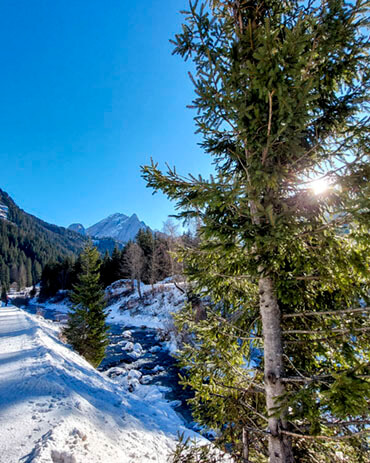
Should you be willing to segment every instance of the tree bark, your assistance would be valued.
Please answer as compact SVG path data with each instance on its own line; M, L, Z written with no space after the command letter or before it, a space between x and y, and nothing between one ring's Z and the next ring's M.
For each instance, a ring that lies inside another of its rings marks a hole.
M243 463L248 463L249 461L249 438L247 429L243 427L242 434L243 452Z
M291 439L279 431L287 429L284 410L277 414L275 408L279 406L279 398L286 392L284 383L281 381L284 376L281 322L281 314L271 278L265 276L260 278L259 283L260 310L262 321L264 344L264 375L266 398L266 402L269 420L268 425L270 434L269 439L269 463L294 463L292 450Z

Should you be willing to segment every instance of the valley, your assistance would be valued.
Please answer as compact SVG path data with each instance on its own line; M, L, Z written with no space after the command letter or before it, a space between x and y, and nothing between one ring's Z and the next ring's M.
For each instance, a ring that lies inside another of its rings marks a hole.
M171 319L170 312L179 308L183 302L183 295L170 283L160 283L153 292L151 287L143 287L145 305L139 303L137 293L120 297L120 292L124 293L127 283L121 281L114 289L110 296L113 303L109 305L110 343L107 349L106 357L97 371L60 341L60 332L68 312L68 302L38 304L35 298L23 310L12 307L0 309L1 330L0 339L2 354L0 365L0 374L8 380L0 382L0 391L12 384L13 393L7 396L12 412L0 419L4 436L16 436L18 444L16 449L9 446L10 439L5 439L0 446L0 450L8 456L7 463L15 463L20 458L30 462L74 463L88 461L94 463L100 461L136 463L153 462L167 463L169 452L174 449L178 431L207 443L205 439L194 432L189 411L184 401L185 397L177 381L178 372L173 356L176 339L169 329ZM18 367L22 373L22 381L17 381ZM13 421L19 423L16 430L12 425ZM12 371L8 366L11 359Z

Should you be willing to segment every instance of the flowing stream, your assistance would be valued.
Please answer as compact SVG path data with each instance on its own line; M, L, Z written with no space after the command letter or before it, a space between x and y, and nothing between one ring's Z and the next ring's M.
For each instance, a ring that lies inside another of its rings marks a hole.
M176 360L171 356L164 343L158 337L158 333L156 329L146 327L124 326L117 324L109 324L109 344L106 351L106 355L98 370L103 372L107 371L110 377L109 370L118 367L138 370L145 379L145 384L153 384L165 387L164 395L167 400L179 402L175 409L183 418L189 427L193 424L190 409L185 400L191 397L191 393L178 384L178 375L180 371L176 364ZM67 321L68 315L64 313L46 309L36 305L28 305L25 309L32 314L37 314L47 319L63 323Z

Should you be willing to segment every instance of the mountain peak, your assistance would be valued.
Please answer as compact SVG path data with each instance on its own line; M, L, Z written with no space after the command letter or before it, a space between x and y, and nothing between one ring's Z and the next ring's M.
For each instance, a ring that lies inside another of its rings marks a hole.
M86 232L89 236L98 238L109 237L113 238L116 240L124 243L135 238L139 230L149 228L145 223L139 220L138 216L134 213L130 217L122 213L115 213L110 215L106 218L93 225L86 229Z
M118 218L128 218L128 216L122 213L114 213L110 215L105 219L102 220L104 220Z
M72 223L68 228L68 229L78 233L82 235L82 236L86 236L86 231L83 225L79 223Z

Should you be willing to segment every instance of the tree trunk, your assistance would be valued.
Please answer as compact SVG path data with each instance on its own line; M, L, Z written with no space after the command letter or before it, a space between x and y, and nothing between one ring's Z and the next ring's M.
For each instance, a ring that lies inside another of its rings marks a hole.
M249 461L249 440L248 431L243 426L242 434L243 452L243 463L248 463Z
M267 409L269 418L268 423L270 435L269 438L269 463L294 463L291 441L290 438L279 431L285 430L287 426L284 409L278 416L274 408L279 406L279 402L278 398L286 392L284 384L281 380L283 376L283 354L281 330L281 315L271 278L267 277L261 277L259 283L260 309L262 321L264 344L264 375Z
M137 286L138 290L139 298L142 299L141 288L140 278L137 278Z

